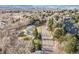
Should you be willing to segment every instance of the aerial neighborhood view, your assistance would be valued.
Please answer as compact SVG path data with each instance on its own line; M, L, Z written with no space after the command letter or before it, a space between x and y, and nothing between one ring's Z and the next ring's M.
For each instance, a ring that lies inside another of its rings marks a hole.
M79 5L0 5L0 54L79 54Z

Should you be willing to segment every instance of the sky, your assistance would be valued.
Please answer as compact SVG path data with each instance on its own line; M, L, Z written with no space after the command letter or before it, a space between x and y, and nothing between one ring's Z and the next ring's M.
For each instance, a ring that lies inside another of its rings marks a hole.
M0 5L79 5L79 0L0 0Z

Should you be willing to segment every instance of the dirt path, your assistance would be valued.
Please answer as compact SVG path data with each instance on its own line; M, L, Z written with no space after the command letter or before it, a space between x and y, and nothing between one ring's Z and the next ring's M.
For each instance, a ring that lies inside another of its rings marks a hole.
M43 25L42 28L42 39L52 39L53 38L50 31L47 30L47 26L45 25Z
M46 24L42 26L42 35L41 33L42 37L42 49L43 53L48 54L52 54L53 52L53 42L51 32L47 30L47 28Z

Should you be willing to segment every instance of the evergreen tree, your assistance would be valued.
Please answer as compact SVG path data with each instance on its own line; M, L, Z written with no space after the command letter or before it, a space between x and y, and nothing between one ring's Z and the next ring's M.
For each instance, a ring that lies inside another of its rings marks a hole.
M51 32L52 31L54 22L53 23L53 19L49 19L48 22L48 28Z

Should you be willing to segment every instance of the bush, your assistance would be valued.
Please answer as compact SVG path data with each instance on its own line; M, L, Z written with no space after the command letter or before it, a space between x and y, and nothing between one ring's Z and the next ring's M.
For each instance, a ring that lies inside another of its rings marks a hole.
M36 50L41 50L41 40L39 39L33 39L33 43L35 51Z
M18 36L19 37L27 36L23 33L25 32L21 32Z
M33 29L33 34L36 39L38 36L38 31L36 27Z
M54 22L53 23L53 19L49 19L48 22L48 28L51 32L52 31Z
M59 22L60 23L57 23L55 27L60 28L64 27L63 26L63 24Z
M76 45L77 41L76 37L72 36L67 36L67 43L64 47L64 51L68 53L74 53L76 49Z
M56 22L57 20L58 22L59 17L57 14L55 17Z
M55 32L54 33L53 37L59 39L60 37L65 35L64 30L61 28L56 28Z
M55 40L56 40L60 43L61 43L67 39L64 37L65 35L65 33L63 29L61 28L56 28L56 29L53 36Z
M27 37L22 38L25 40L30 40L32 38L30 38L26 36Z

